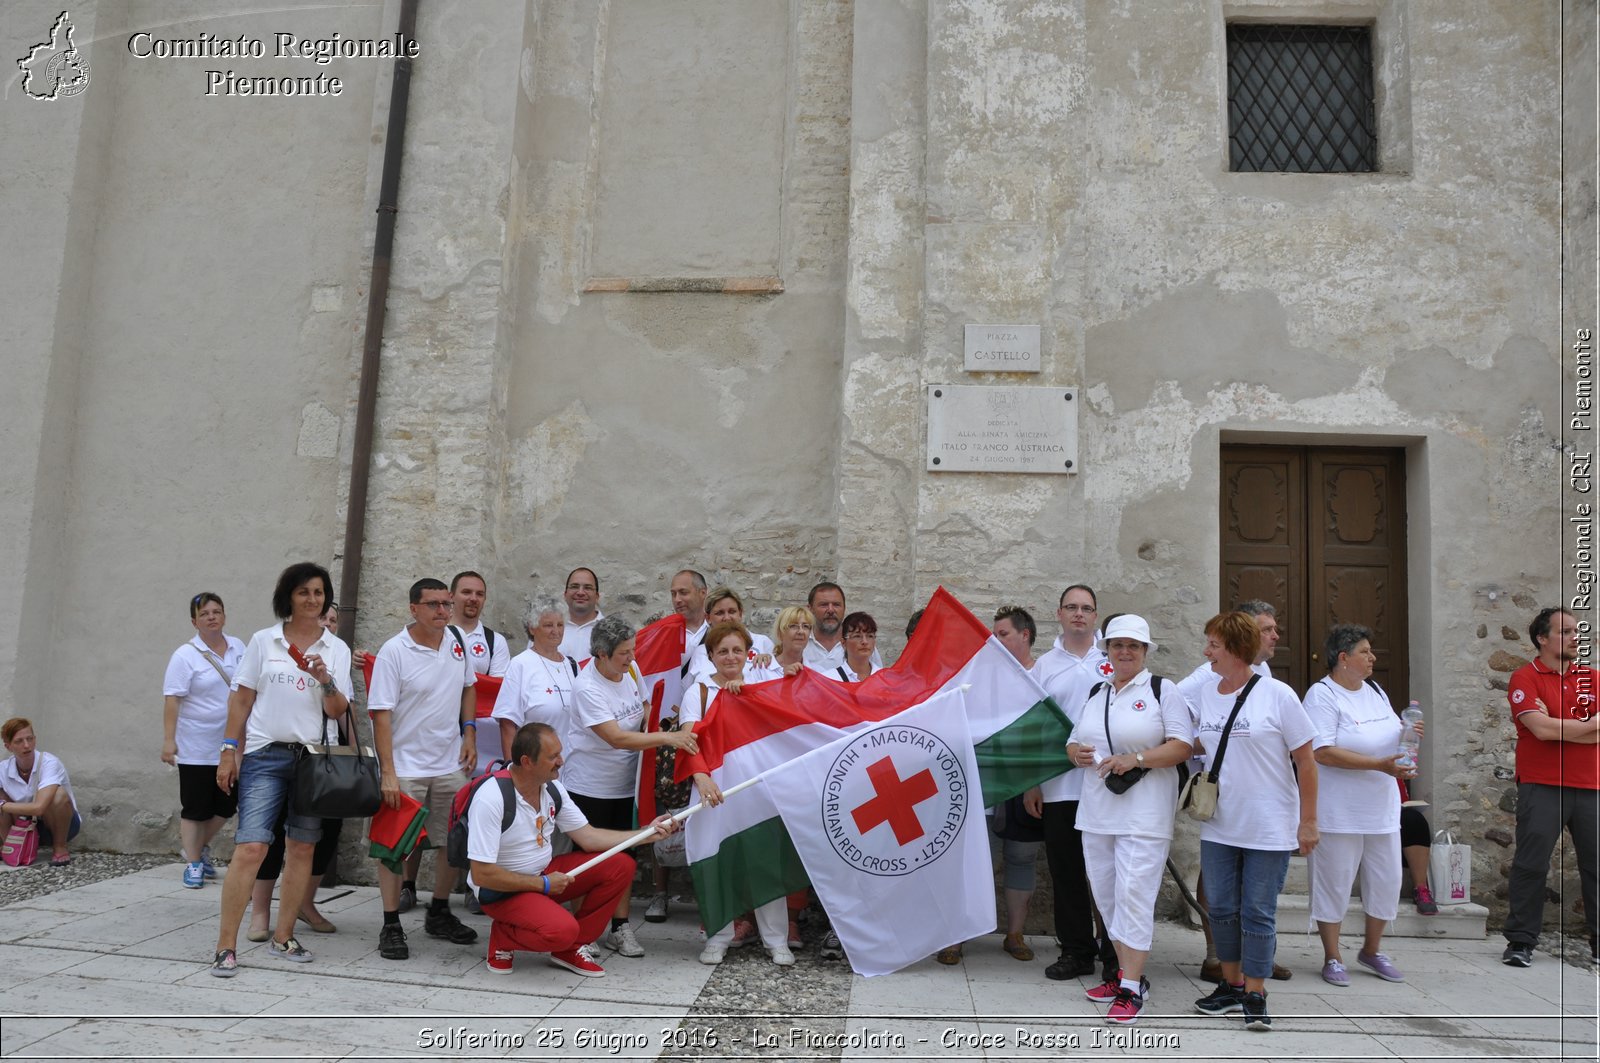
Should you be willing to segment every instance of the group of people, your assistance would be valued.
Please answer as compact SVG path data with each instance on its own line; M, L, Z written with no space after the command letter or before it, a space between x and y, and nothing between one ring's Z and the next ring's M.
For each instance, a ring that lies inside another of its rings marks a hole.
M1128 613L1101 619L1093 588L1074 583L1059 598L1060 638L1035 661L1036 623L1015 605L997 613L993 631L1071 718L1070 770L1023 795L1023 814L1036 819L1055 886L1055 931L1061 954L1044 972L1056 980L1101 974L1087 997L1108 1005L1108 1022L1135 1023L1148 1000L1155 902L1173 835L1181 775L1199 771L1217 786L1216 812L1199 826L1211 993L1194 1004L1205 1015L1242 1012L1250 1029L1269 1030L1266 982L1275 976L1276 907L1291 853L1308 855L1313 917L1324 943L1324 981L1349 985L1338 932L1358 878L1368 923L1356 964L1384 980L1405 978L1381 947L1384 928L1398 913L1402 860L1402 788L1415 769L1398 751L1402 723L1371 677L1375 658L1368 629L1343 623L1326 634L1327 675L1301 697L1270 673L1277 621L1271 604L1248 601L1206 623L1205 662L1177 683L1147 669L1154 642L1147 620ZM591 977L603 973L598 945L625 957L644 955L629 915L633 860L621 852L574 876L585 851L613 847L632 835L640 750L697 752L695 729L721 693L809 668L840 682L862 682L882 666L874 617L847 609L838 584L818 583L804 605L782 609L769 637L748 630L739 594L683 569L668 588L686 629L683 695L655 730L646 726L648 698L633 662L635 627L601 612L599 575L582 567L569 574L562 594L536 597L523 618L528 644L519 654L480 621L487 588L476 572L412 585L409 624L375 653L368 697L386 804L407 793L442 824L454 796L480 764L480 740L504 750L511 769L499 787L484 785L470 803L470 892L491 919L488 968L508 973L515 951L545 952L552 963ZM316 848L328 825L293 809L287 788L297 744L327 741L350 705L352 652L322 623L333 596L330 576L305 562L284 570L272 599L280 623L243 643L224 635L221 600L198 594L189 605L197 636L175 653L167 678L166 758L179 763L187 886L200 887L209 873L208 842L237 804L236 846L225 883L213 974L235 974L238 925L276 831L283 835L280 911L305 918ZM1512 680L1522 786L1508 964L1540 917L1517 884L1555 843L1546 819L1587 833L1585 899L1592 914L1594 805L1593 673L1574 663L1571 613L1547 609L1529 631L1540 658ZM792 963L804 895L778 899L707 935L702 961L715 964L730 947L759 940L780 966ZM1022 928L1038 844L1006 845L1007 952L1031 960ZM385 915L378 948L386 959L409 955L398 916L415 901L415 862L402 874L379 871ZM464 946L478 938L448 907L454 871L439 859L424 931ZM279 918L268 953L295 963L312 959L293 934L295 918ZM476 676L503 676L491 719L476 719ZM665 868L659 866L645 921L668 918ZM1554 748L1560 782L1541 781L1535 742ZM1436 911L1425 877L1412 860L1417 911ZM708 775L694 777L695 797L713 807L723 798ZM664 840L676 827L662 815L648 841ZM961 961L955 944L939 960Z

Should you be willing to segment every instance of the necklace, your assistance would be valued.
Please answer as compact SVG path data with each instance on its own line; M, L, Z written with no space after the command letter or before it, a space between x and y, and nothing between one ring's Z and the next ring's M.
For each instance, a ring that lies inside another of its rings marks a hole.
M561 685L561 670L549 660L535 650L535 654L540 660L550 680L551 689L557 694L563 710L567 710L566 692Z

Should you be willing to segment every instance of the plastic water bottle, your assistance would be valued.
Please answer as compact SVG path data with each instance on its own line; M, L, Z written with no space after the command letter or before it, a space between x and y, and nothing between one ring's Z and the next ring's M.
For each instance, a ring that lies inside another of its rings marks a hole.
M1422 721L1424 716L1418 701L1412 700L1401 715L1403 726L1398 749L1401 759L1397 762L1402 766L1412 768L1417 766L1420 747L1420 737L1416 729L1416 724Z

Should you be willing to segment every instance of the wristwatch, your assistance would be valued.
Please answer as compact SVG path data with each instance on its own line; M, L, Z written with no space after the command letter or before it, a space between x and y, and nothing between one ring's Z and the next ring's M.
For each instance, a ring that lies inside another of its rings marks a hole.
M1142 752L1137 752L1135 756L1136 763L1142 767L1146 761Z

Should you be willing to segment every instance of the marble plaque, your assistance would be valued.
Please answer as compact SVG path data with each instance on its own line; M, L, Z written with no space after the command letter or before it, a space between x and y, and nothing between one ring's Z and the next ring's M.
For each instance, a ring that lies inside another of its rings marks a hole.
M965 328L964 367L966 371L999 372L1041 372L1040 343L1041 330L1039 325L992 325L966 324Z
M930 471L1011 472L1068 474L1078 472L1077 435L1078 389L1031 386L983 386L935 384L926 386L928 417L926 468Z

